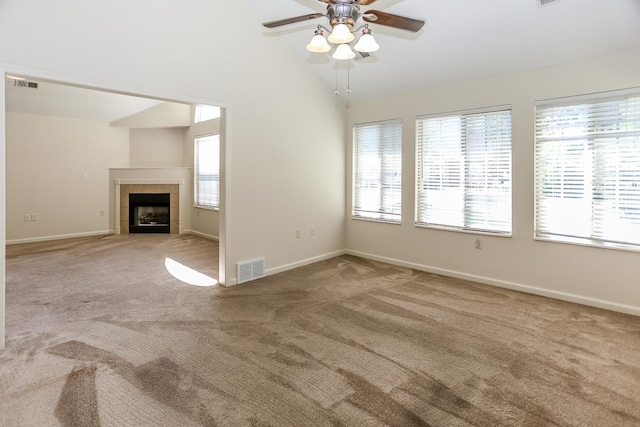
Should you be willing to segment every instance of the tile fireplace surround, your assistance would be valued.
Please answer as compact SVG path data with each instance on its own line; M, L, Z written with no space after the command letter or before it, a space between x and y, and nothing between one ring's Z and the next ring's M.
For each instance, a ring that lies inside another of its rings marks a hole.
M155 193L170 193L170 234L176 234L181 233L180 220L180 200L182 181L168 182L145 182L145 180L126 180L123 179L115 181L116 187L115 202L116 200L116 219L115 223L116 227L115 234L129 234L129 193L140 193L144 194Z

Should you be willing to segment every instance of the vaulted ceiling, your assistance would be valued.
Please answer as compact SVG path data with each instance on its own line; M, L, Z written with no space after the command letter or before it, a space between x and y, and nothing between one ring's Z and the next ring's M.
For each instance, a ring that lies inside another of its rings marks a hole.
M544 6L539 5L541 0L377 0L367 6L361 6L361 11L376 10L425 20L426 24L420 32L413 33L371 23L370 27L381 48L369 58L351 62L350 77L351 94L344 99L355 102L374 97L381 97L446 83L546 67L640 47L640 0L543 0ZM299 56L308 66L309 70L321 76L332 90L336 83L335 60L331 59L330 54L313 54L305 50L318 23L327 26L327 19L321 18L272 29L263 29L264 37L275 37ZM264 22L326 10L326 4L318 0L248 0L255 8ZM338 88L345 97L346 71L338 71Z
M338 66L329 53L314 55L305 49L318 24L329 26L326 18L305 21L270 30L261 26L261 22L326 11L326 4L318 0L246 0L255 10L255 15L241 24L261 27L261 37L271 38L298 57L304 69L316 74L326 82L328 92L337 87L343 100L349 104L453 82L547 67L640 47L640 0L542 0L547 5L541 6L539 0L376 0L360 10L376 10L425 20L426 24L420 32L414 33L370 23L371 29L381 49L368 58L350 61L348 74L343 60ZM26 112L40 101L36 114L48 114L53 111L60 115L111 121L156 105L158 101L131 98L68 87L48 87L44 85L36 92L15 92L7 81L7 106L9 110ZM347 77L350 81L351 94L346 95ZM122 114L117 111L121 102Z

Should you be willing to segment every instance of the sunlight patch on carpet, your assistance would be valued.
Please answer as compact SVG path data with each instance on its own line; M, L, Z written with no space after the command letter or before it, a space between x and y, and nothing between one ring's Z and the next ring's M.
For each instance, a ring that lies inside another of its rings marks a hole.
M167 257L165 260L165 267L170 274L177 279L189 285L206 287L215 286L218 282L217 280L172 259Z

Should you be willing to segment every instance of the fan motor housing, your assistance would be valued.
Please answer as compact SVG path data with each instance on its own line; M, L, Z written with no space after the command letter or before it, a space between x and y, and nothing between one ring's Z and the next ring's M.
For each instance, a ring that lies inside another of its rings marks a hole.
M332 27L341 23L346 24L351 30L359 17L360 13L358 4L354 3L336 3L327 5L327 14Z

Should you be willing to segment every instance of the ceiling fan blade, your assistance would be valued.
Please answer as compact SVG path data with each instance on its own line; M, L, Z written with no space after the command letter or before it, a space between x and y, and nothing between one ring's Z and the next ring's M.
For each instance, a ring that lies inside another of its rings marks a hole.
M266 22L261 25L268 28L273 28L294 23L318 18L326 16L322 13L313 13L311 14L303 15L301 16L283 19L274 21Z
M363 15L363 19L368 22L394 27L414 32L418 32L425 25L425 21L410 18L374 10L369 10Z
M365 6L370 4L376 1L377 0L356 0L356 2L360 5L365 5Z

